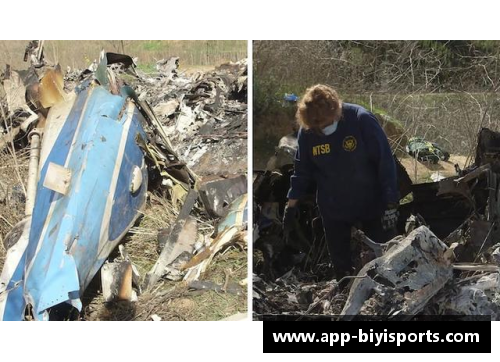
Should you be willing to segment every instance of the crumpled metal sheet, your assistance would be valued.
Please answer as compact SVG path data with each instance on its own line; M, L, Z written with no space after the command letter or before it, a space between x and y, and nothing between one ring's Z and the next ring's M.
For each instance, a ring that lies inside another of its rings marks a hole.
M27 247L19 261L7 285L8 295L2 299L4 313L1 318L7 320L23 319L25 307L31 305L34 319L48 320L50 308L62 303L68 303L80 311L81 307L80 295L138 216L138 211L145 205L148 176L142 151L135 139L146 137L141 125L146 123L134 102L126 96L113 95L106 88L88 83L79 90L68 116L55 137L47 137L51 144L40 165L40 174ZM43 186L51 163L73 170L67 196ZM144 182L136 193L129 192L131 176L135 167L142 169Z
M448 298L443 298L441 309L447 313L451 313L461 315L478 315L491 316L492 320L500 320L500 278L499 273L492 273L478 276L467 282L461 282L456 291L448 291Z
M23 109L26 105L25 92L26 94L26 88L22 79L18 72L11 70L9 66L5 74L5 77L2 82L8 108L9 114L13 114L17 109Z
M396 317L402 314L406 318L413 316L422 310L430 299L439 292L452 276L452 266L450 261L445 258L446 245L439 240L427 227L421 226L413 231L403 240L394 245L382 256L366 264L359 272L351 287L348 299L341 314L347 319L351 319L356 315L384 315Z
M248 214L248 195L244 194L237 198L230 206L226 215L217 226L217 234L204 249L200 251L181 267L186 271L184 278L185 281L190 282L198 279L202 273L206 270L217 253L227 246L233 243L246 244L246 233Z
M137 296L141 291L139 280L140 276L138 271L131 261L125 249L124 245L119 245L120 256L111 261L108 259L101 269L101 278L102 292L105 302L126 301L130 302L137 301Z
M179 57L171 57L167 59L163 59L156 62L156 69L160 72L161 76L169 78L175 75L175 73L179 66Z
M494 172L500 172L500 133L494 131L486 128L482 128L479 133L478 138L478 143L476 149L475 165L480 166L490 164Z
M234 177L214 178L216 177L204 178L200 183L200 197L205 207L205 209L211 217L221 217L226 213L228 208L234 200L242 195L247 193L247 179L245 175L239 175Z
M47 69L40 81L39 86L39 93L40 97L39 100L41 104L44 108L49 108L56 104L61 102L65 100L66 94L64 90L64 79L62 71L59 65L52 69Z

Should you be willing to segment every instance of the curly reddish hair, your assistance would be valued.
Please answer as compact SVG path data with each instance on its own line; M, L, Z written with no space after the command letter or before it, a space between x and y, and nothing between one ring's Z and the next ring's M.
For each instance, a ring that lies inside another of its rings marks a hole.
M310 129L318 132L331 122L340 120L342 113L342 102L337 93L333 88L326 85L319 84L308 88L298 104L298 109L296 114L297 120L300 126L305 129Z

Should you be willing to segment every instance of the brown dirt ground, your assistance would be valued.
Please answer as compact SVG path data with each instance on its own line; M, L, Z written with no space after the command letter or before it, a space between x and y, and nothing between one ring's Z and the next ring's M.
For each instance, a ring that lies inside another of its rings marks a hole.
M421 162L411 157L403 157L399 159L414 183L432 182L431 175L437 173L442 176L447 177L456 175L455 166L457 163L462 170L468 161L466 156L458 155L451 155L449 160L445 162L441 161L436 164L426 163Z

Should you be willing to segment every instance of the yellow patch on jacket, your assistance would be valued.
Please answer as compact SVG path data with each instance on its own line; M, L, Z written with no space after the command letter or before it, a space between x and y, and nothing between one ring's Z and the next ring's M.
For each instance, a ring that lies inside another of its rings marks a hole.
M330 153L330 144L322 144L324 145L319 145L315 146L312 148L313 154L313 156L317 156L319 155L326 154Z

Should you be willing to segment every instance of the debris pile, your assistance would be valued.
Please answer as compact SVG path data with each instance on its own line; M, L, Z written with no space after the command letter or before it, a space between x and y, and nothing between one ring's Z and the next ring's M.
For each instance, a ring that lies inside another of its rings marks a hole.
M336 280L329 280L316 274L303 272L299 270L292 269L284 275L274 281L266 280L255 275L253 278L253 299L254 311L259 315L256 317L279 315L309 315L313 314L322 315L339 315L342 310L342 306L347 299L347 295L339 290Z
M237 295L242 304L221 317L245 310L245 293L239 271L226 267L224 283L202 279L208 269L225 253L237 250L244 255L247 241L246 150L246 61L223 65L211 72L188 76L178 71L179 58L158 62L156 77L136 72L134 59L126 55L102 52L100 59L84 71L68 71L65 77L59 65L50 65L43 57L43 42L34 41L29 44L25 58L31 65L26 72L15 72L7 66L0 88L1 127L0 132L0 154L17 162L26 151L30 153L29 173L26 156L22 157L24 170L15 165L20 177L13 183L11 174L0 178L0 205L12 199L16 192L12 184L26 190L26 216L3 240L7 251L0 282L0 319L65 319L90 315L88 308L98 299L105 306L123 302L129 314L124 319L162 319L159 299L184 293L164 290L165 278L178 282L179 288L202 291L210 290ZM134 243L134 236L147 235L146 242L127 251L127 243L118 245L123 240ZM49 267L38 273L20 273L26 264L35 271L46 260L51 260ZM142 220L154 218L164 227L158 229L144 229ZM135 265L138 255L148 252L145 265ZM58 280L66 279L66 290L61 293ZM0 214L9 227L14 226ZM50 293L59 289L57 297ZM100 269L100 278L93 278Z
M500 320L500 237L498 225L500 213L500 134L483 128L479 133L474 165L462 170L456 167L458 175L423 184L412 184L402 165L397 161L401 198L411 195L410 201L401 204L397 228L399 235L385 244L375 244L359 231L353 228L352 247L357 273L351 278L347 288L343 289L330 270L323 232L313 198L303 201L295 233L285 241L281 233L281 219L293 166L289 139L294 135L284 137L275 155L268 164L268 170L256 173L254 185L256 226L258 233L254 242L254 318L314 318L336 315L333 319L351 319L366 315L383 316L387 318L408 320L423 315L488 315L494 320Z
M170 138L179 157L200 176L222 173L227 173L229 169L234 173L246 173L247 165L247 148L246 144L247 132L247 60L221 65L211 72L203 73L199 72L189 75L179 72L179 59L174 57L157 63L158 74L155 78L142 73L132 84L140 98L148 101Z

